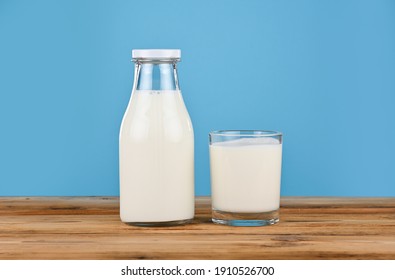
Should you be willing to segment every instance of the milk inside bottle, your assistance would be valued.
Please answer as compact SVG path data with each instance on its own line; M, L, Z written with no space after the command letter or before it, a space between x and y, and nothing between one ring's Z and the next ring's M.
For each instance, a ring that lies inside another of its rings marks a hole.
M119 142L120 172L120 217L123 222L138 225L162 225L181 224L190 221L194 215L194 142L193 127L178 84L177 63L180 59L180 50L133 50L132 55L135 66L135 74L132 95L122 121Z

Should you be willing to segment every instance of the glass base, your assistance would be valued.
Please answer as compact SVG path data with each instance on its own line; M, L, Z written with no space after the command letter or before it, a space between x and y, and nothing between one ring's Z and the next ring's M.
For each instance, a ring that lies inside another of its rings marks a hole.
M212 219L213 223L217 224L233 226L262 226L273 225L279 222L279 209L272 211L268 212L256 213L238 213L228 212L212 209Z
M184 220L171 221L157 222L125 222L125 224L133 226L148 227L162 227L177 226L186 224L191 222L193 220L191 219L186 219Z

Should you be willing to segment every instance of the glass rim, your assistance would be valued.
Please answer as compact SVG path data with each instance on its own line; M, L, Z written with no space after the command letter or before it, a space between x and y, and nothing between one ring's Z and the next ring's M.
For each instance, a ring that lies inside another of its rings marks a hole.
M275 131L269 130L215 130L217 131L213 131L209 132L209 135L222 136L242 136L261 137L266 137L283 136L282 132Z
M131 61L135 63L146 63L159 64L164 63L168 64L173 63L177 63L181 61L181 59L179 58L148 58L140 57L138 58L132 58L132 60Z

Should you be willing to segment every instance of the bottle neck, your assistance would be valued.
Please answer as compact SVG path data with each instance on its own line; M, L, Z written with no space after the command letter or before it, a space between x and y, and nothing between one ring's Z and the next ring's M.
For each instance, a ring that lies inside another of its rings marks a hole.
M177 61L145 61L135 60L135 69L134 86L133 90L179 90L178 78L177 73L177 69L176 65Z

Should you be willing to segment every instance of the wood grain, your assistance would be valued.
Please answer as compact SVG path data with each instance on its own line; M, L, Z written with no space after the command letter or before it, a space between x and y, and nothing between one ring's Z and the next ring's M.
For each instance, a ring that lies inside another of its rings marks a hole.
M266 227L230 227L211 224L210 198L202 197L196 198L196 217L193 223L184 226L151 228L127 226L119 220L119 199L114 197L2 197L0 201L0 259L395 259L395 198L347 198L325 197L282 197L279 224Z

